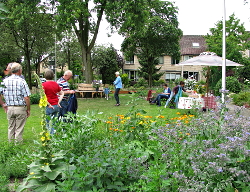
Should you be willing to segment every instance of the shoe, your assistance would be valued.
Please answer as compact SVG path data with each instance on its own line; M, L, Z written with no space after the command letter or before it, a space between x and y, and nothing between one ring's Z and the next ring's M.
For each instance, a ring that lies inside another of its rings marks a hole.
M168 107L166 106L165 104L164 108Z
M115 106L120 106L120 104L115 104Z
M153 105L156 103L152 102L149 104Z

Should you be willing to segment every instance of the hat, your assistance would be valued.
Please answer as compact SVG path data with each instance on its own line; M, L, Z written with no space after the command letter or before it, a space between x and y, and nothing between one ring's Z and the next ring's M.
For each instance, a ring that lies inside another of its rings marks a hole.
M114 73L117 75L121 74L117 71L117 72Z

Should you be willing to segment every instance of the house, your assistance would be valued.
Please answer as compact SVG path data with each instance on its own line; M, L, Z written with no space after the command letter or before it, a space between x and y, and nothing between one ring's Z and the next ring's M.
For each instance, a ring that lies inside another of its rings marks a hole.
M194 79L199 80L203 79L204 81L205 77L202 74L202 66L185 66L175 65L179 63L179 61L172 59L171 56L166 55L159 57L159 65L156 66L161 68L160 72L164 72L162 79L166 80L167 82L181 77L186 78L193 76ZM199 55L201 53L206 51L206 45L204 37L200 35L184 35L180 40L180 47L181 57L180 61L184 61ZM124 73L128 74L130 80L135 81L137 81L139 77L138 74L138 70L140 66L137 56L135 55L134 57L129 60L125 62L124 69L123 67Z

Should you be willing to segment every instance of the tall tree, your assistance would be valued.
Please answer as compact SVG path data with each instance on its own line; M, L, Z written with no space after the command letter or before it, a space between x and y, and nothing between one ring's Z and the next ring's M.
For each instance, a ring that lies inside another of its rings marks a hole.
M156 2L152 2L149 17L145 26L144 29L135 33L129 33L127 37L124 41L122 45L122 49L127 57L131 57L132 55L136 54L139 60L141 66L138 74L148 80L149 86L152 86L152 80L158 80L163 73L158 73L160 69L155 66L159 64L158 57L164 55L168 55L178 59L180 55L179 41L182 35L182 31L178 27L177 13L177 9L172 2L154 1Z
M249 58L246 58L245 52L250 49L250 43L249 39L250 37L250 33L247 31L242 23L240 23L240 20L236 18L234 14L232 14L226 22L226 59L232 60L233 61L244 65L244 67L248 72L243 74L247 74L250 73L249 68L250 70L250 62ZM208 47L208 51L215 52L217 55L222 56L222 33L223 25L222 20L216 23L215 27L210 29L210 33L205 36L204 36ZM211 73L212 77L210 78L211 82L210 83L213 87L221 77L221 71L218 66L213 68L215 69L212 69L213 73ZM230 70L231 72L232 68L233 67L227 67L227 71ZM232 75L232 73L229 74Z
M36 46L41 48L43 45L44 49L48 48L49 44L54 41L53 30L53 22L52 15L46 14L43 6L39 6L40 0L25 1L21 0L5 0L5 3L8 7L10 11L5 15L9 18L2 21L1 27L6 27L12 35L14 39L15 45L21 49L22 53L25 57L26 66L25 67L29 86L31 89L31 65L32 55L35 50L39 50Z
M84 0L86 1L79 0L75 1L61 0L48 0L56 6L56 13L58 21L59 26L64 26L71 28L73 27L76 34L78 38L79 43L81 47L82 55L83 67L85 70L85 77L87 83L91 83L93 79L93 71L91 61L91 51L94 47L99 30L100 24L104 18L104 13L106 16L106 18L114 28L119 29L120 34L126 34L130 32L135 30L139 31L144 25L145 21L147 20L148 12L150 8L150 2L159 1L159 0L113 0Z
M121 68L123 60L121 60L119 55L115 49L111 44L110 47L99 46L95 46L95 48L93 49L91 57L92 57L92 64L96 71L98 71L102 78L102 82L105 84L112 84L114 77L115 72L119 70L119 68Z

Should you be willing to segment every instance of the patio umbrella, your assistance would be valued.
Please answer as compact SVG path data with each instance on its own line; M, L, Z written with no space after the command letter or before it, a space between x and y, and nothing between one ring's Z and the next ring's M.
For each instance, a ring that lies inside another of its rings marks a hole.
M210 66L221 66L222 68L223 62L223 58L216 55L216 53L210 52L204 52L199 55L199 56L191 58L191 59L181 62L178 64L176 65L191 66L191 65L193 66L197 65L202 66L207 66L208 68L207 74L206 77L207 97L208 95L208 81L210 73ZM226 59L226 66L244 66L240 64Z
M211 66L222 66L222 57L220 57L216 55L199 55L201 56L194 57L188 60L182 62L177 65L191 65L196 66L194 65ZM226 66L244 66L242 65L237 63L226 59Z

